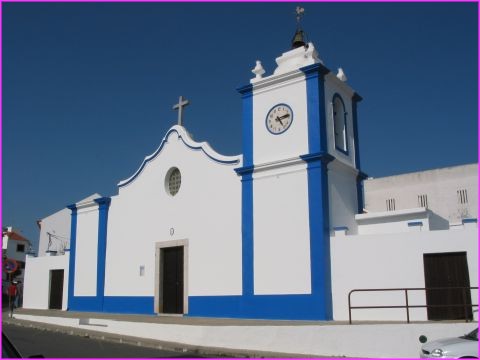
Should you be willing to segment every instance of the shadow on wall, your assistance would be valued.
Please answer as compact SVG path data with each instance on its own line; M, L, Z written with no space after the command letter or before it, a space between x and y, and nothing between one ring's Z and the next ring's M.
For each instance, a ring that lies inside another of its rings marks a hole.
M450 225L448 220L429 210L429 220L430 230L448 230Z

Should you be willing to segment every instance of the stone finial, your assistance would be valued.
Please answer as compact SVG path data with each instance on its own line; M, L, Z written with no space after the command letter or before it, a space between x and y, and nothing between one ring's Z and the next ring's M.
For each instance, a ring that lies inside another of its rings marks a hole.
M250 71L256 75L255 79L257 80L262 78L262 76L265 72L265 70L262 65L260 60L258 60L257 59L255 68Z
M342 68L338 68L338 71L336 77L343 82L346 82L347 81L347 77L344 72Z

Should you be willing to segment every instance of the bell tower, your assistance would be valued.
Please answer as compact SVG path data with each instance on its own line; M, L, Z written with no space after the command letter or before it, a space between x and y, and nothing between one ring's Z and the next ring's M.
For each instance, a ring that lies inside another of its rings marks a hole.
M262 317L286 319L331 320L332 314L330 260L330 233L334 227L343 226L355 232L354 215L362 205L361 196L356 117L356 104L361 98L338 76L325 67L312 42L305 42L305 34L298 24L304 9L297 8L297 29L292 41L292 48L276 59L277 66L272 75L264 77L265 71L259 60L252 71L255 75L249 85L239 88L243 104L243 167L236 170L242 179L242 224L243 298L248 304L243 315L250 318Z

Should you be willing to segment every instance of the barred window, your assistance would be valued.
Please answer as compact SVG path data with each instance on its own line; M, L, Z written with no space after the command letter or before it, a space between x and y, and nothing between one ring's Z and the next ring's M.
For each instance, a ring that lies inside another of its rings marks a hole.
M418 195L418 206L421 207L428 208L428 199L426 194L421 194L423 195Z
M386 201L386 205L387 211L394 211L395 209L395 199L393 198L391 199L387 199Z
M166 184L167 190L170 195L175 196L178 192L180 188L181 184L181 174L178 168L171 168L167 174Z
M461 190L457 190L457 195L458 203L461 204L466 204L468 203L467 190L465 189L459 189Z

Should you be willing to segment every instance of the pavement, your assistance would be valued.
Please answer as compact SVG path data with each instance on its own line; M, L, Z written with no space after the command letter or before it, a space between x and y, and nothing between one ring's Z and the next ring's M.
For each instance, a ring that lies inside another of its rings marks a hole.
M194 345L181 343L155 340L133 336L115 334L83 328L79 328L48 323L40 322L42 317L69 319L78 319L78 323L88 325L90 319L99 319L121 321L132 323L144 323L178 325L205 326L243 326L247 327L256 326L267 326L318 325L322 323L317 321L282 321L258 320L202 318L162 315L154 316L148 315L115 314L103 313L66 311L58 310L41 310L20 308L14 310L14 316L10 317L5 308L2 314L2 323L32 328L71 335L103 340L113 342L178 352L188 352L207 357L236 358L300 358L319 357L318 355L298 354L281 352L226 348ZM17 318L17 316L27 315L39 317L39 321L33 321Z

